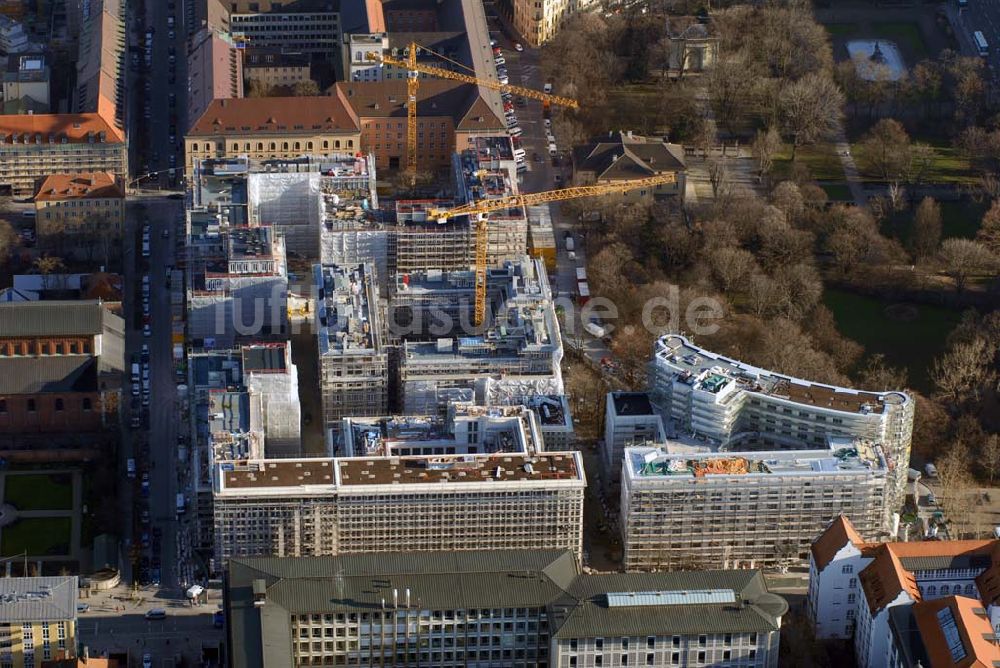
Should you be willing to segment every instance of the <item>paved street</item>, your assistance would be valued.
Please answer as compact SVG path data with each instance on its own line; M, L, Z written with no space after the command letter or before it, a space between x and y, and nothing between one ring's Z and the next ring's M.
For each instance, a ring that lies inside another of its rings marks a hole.
M989 45L989 54L986 58L986 62L991 72L991 77L995 78L997 72L1000 72L1000 0L974 0L969 2L967 7L959 8L954 0L943 5L954 27L964 55L976 55L978 51L973 39L973 32L981 31Z
M123 586L111 591L82 601L90 604L90 609L79 616L78 627L81 644L87 646L92 655L127 650L134 661L138 661L145 652L150 653L155 667L175 665L175 658L178 653L194 665L199 665L203 647L217 647L222 639L222 630L214 628L212 616L222 599L213 597L205 604L194 606L182 598L172 598L148 588L133 593ZM155 608L163 608L168 615L163 620L147 620L144 613Z

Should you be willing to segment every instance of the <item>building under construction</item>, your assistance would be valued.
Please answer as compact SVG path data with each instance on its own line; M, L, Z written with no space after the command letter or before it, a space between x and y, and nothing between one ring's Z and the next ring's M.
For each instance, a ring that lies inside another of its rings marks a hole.
M486 321L480 326L452 330L431 338L404 340L400 347L399 369L401 398L404 413L416 415L442 414L450 401L474 401L477 382L492 378L540 383L547 387L546 394L562 394L561 370L562 348L559 327L551 300L551 293L542 261L525 257L517 262L506 262L501 269L490 269L487 274L488 309ZM464 300L464 288L459 288L449 279L441 282L452 297ZM434 291L428 287L426 296L420 303L427 304ZM397 292L398 297L409 290Z
M317 294L316 325L319 359L319 380L325 430L338 430L342 417L385 415L388 408L388 351L375 270L371 264L361 264L348 267L318 264L313 269Z
M889 493L887 463L882 447L865 440L831 437L825 449L788 451L672 453L661 447L625 447L621 484L621 525L625 570L649 570L778 567L804 562L812 542L837 515L846 515L868 541L880 536Z

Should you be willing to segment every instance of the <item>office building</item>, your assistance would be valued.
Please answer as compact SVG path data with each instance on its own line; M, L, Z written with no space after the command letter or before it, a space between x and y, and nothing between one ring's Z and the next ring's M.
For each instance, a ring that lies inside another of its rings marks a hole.
M239 1L230 3L230 30L235 40L244 40L255 47L277 47L312 54L319 58L327 59L336 58L340 52L340 38L341 34L339 4L330 0L298 0L294 2L266 0L255 2Z
M883 666L990 666L1000 661L1000 651L995 630L1000 622L1000 540L959 540L874 543L865 541L847 517L837 517L811 546L807 612L818 639L852 639L859 667L868 668Z
M74 576L54 576L50 577L16 577L0 579L0 636L5 640L0 646L0 663L13 668L40 668L45 661L76 657L76 624L78 593L78 578Z
M851 517L862 534L873 538L880 533L885 512L888 470L880 445L839 438L822 450L669 454L664 448L626 447L621 478L621 529L626 570L726 567L782 567L804 561L813 538L839 513Z
M400 350L400 371L401 403L406 414L429 415L441 413L448 402L456 400L470 400L474 395L476 384L490 378L515 380L544 387L538 394L558 394L562 392L561 368L562 346L547 276L542 262L525 257L519 262L507 262L502 268L487 270L487 313L483 326L470 328L471 319L464 316L474 305L473 280L466 280L458 287L454 274L440 284L449 303L457 305L459 317L445 320L448 330L428 318L430 335L403 341ZM421 301L432 306L437 288L417 286L410 279L406 292L420 287L428 293Z
M608 480L613 483L619 481L626 447L664 444L666 439L662 418L653 406L647 393L639 392L610 392L606 398L604 436L602 447L602 464Z
M0 191L20 195L34 195L37 180L52 174L107 172L122 178L127 172L126 144L123 132L115 126L113 117L95 113L72 114L29 114L0 116Z
M310 66L311 60L308 54L297 52L291 52L281 48L255 48L248 49L244 59L243 69L248 83L255 82L264 90L269 90L275 87L283 87L290 88L296 85L312 81L310 74Z
M196 167L205 159L248 157L253 160L295 159L305 155L324 156L345 152L354 153L362 146L357 115L338 87L333 95L313 97L222 99L212 101L201 116L194 120L185 138L186 176L191 178Z
M50 97L51 69L43 52L34 54L13 54L8 57L6 70L3 75L2 91L0 91L0 101L3 105L0 113L9 114L46 113L50 112Z
M192 123L201 117L214 100L242 98L244 81L243 59L237 46L225 32L202 28L191 37L187 54L187 74L188 78L187 107L187 120Z
M446 668L473 666L509 666L517 668L568 668L572 666L708 666L764 668L777 667L780 627L788 603L768 590L758 571L720 571L647 574L584 574L570 551L550 550L482 552L432 552L421 554L350 555L316 558L241 558L230 561L225 578L227 637L236 666L277 668L298 665L425 665Z
M546 451L558 451L576 449L576 440L575 429L567 395L554 390L550 390L542 384L518 379L489 378L484 381L481 392L477 387L476 394L477 401L489 406L523 406L532 410L536 415L544 442Z
M657 341L651 372L652 399L671 420L667 433L684 434L710 448L731 450L823 448L831 438L861 439L878 446L886 460L888 473L884 525L888 529L892 513L902 506L910 453L914 405L913 399L902 391L870 392L816 383L758 368L697 347L681 335L667 335Z
M0 15L0 53L5 54L16 54L32 50L35 46L29 40L23 24L7 15Z
M108 172L74 174L51 174L43 180L34 197L36 233L39 247L50 247L57 241L89 236L107 238L114 244L121 243L125 212L125 189L123 180Z
M232 557L259 554L295 556L404 551L523 549L567 549L581 559L583 500L586 482L580 453L503 453L493 454L257 460L215 466L214 475L215 566Z
M339 429L341 418L352 416L373 416L386 414L388 407L388 355L382 309L373 267L368 264L346 267L316 264L314 268L314 282L317 292L316 327L319 357L319 383L323 409L323 422L325 429Z

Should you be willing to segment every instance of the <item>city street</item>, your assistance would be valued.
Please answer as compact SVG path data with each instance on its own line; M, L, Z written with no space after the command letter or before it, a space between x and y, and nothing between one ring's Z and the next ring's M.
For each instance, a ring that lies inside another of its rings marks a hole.
M521 142L526 152L528 171L523 174L519 186L521 192L538 192L567 186L570 172L567 165L571 147L563 145L556 136L559 151L565 158L557 168L553 166L548 150L541 102L527 98L525 106L515 108L519 124L522 129ZM557 269L551 286L554 293L566 306L575 301L577 290L576 268L586 266L585 246L574 221L563 218L559 203L549 203L549 207L557 249ZM508 38L502 37L498 41L511 76L511 83L542 92L546 82L542 73L539 49L533 49L517 52ZM565 312L570 321L563 320L563 345L580 350L595 364L610 356L610 352L601 340L594 337L584 331L579 308L566 308ZM567 252L564 238L567 231L573 235L575 242L575 260L571 260ZM556 173L563 177L560 185L555 183ZM540 162L534 159L535 154L541 157ZM559 112L553 109L553 116Z

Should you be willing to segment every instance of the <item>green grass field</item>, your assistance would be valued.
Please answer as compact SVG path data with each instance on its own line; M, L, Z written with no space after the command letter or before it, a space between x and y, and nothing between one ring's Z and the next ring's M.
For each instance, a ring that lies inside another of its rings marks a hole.
M821 181L844 182L845 176L840 158L836 153L834 145L829 143L818 143L812 145L800 146L797 152L796 160L808 168L813 179ZM792 145L785 145L780 153L776 154L774 160L773 172L776 179L780 180L788 177L792 170Z
M954 202L940 202L942 218L942 236L946 238L953 237L974 238L979 229L982 218L988 207L988 203L978 203L968 199L964 199Z
M607 103L611 110L610 118L615 118L616 128L631 129L637 133L650 134L659 128L651 127L664 93L662 86L655 84L630 84L613 89L608 92Z
M859 25L856 23L833 23L824 25L829 34L833 37L849 38L857 34L859 30Z
M893 303L839 289L829 289L824 292L823 302L833 312L838 328L841 333L863 345L867 354L882 353L890 365L907 368L910 386L921 391L929 391L931 384L927 373L933 359L943 351L946 338L960 319L960 314L956 311L940 307L924 305L909 305L916 313L914 319L903 319L892 317L886 311Z
M849 186L842 184L824 184L820 186L826 193L830 201L834 202L851 201L852 197Z
M73 502L72 474L22 474L6 473L4 484L4 501L18 509L31 511L42 510L71 510Z
M872 26L872 37L896 41L904 51L904 57L917 61L924 59L929 55L927 46L921 34L919 24L912 22L874 22Z
M3 556L11 556L27 551L28 556L53 556L68 555L70 550L72 519L68 518L31 518L18 520L13 524L0 530L0 550Z

